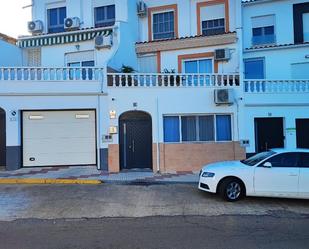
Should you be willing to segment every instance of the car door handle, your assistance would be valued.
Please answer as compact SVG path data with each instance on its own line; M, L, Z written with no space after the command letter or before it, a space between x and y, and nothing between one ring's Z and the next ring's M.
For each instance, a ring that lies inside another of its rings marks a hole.
M289 174L289 176L299 176L296 174L291 174L293 173Z

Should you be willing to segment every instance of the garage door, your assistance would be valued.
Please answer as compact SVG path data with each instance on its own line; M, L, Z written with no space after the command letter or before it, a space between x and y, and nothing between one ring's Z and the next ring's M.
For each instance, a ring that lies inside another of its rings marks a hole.
M95 110L77 110L73 111L24 111L23 114L23 167L46 166L77 165L91 165L96 164L96 145Z

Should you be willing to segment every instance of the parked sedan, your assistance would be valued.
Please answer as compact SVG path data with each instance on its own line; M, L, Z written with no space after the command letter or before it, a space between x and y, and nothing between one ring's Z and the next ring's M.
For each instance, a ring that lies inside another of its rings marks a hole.
M305 149L285 150L287 149L273 149L269 151L260 153L248 159L240 161L230 161L214 163L204 166L200 172L199 184L198 189L205 191L220 194L222 198L228 201L236 201L245 196L281 197L290 198L309 198L309 150Z

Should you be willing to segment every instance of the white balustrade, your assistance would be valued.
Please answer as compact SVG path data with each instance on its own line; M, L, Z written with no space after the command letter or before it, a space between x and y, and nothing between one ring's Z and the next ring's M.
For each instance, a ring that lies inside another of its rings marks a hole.
M102 68L86 67L79 68L77 67L55 68L33 67L18 67L12 68L6 67L2 67L0 70L0 81L98 81L103 79L103 75L104 71Z
M253 79L251 80L245 80L244 83L244 91L247 93L300 93L309 92L309 79L285 80L277 80L257 79Z
M107 83L109 87L235 87L239 86L239 74L181 74L175 73L171 74L165 73L125 73L107 73Z

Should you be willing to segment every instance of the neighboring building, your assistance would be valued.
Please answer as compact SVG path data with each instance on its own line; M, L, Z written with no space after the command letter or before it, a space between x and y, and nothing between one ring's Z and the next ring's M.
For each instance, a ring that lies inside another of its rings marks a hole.
M268 148L279 147L293 148L298 147L309 147L309 135L307 131L309 127L309 38L309 2L302 0L296 0L256 1L243 1L243 52L244 62L245 110L246 136L250 141L250 145L246 152L251 153L262 151Z
M22 64L22 55L21 50L20 48L16 46L17 41L16 39L0 33L0 67L13 66L21 66Z
M247 71L247 60L256 58L256 43L263 41L263 37L255 37L253 46L245 33L244 42L242 30L246 31L251 24L251 16L247 13L251 6L259 4L252 1L243 5L243 28L241 2L237 0L168 0L164 1L148 0L88 0L74 1L34 0L33 5L33 22L28 24L34 35L18 38L18 44L22 51L22 68L0 68L0 105L6 113L6 141L7 169L25 167L73 165L97 165L99 169L111 172L135 168L145 168L163 172L199 170L204 163L245 158L245 152L255 152L255 142L252 117L261 109L256 104L268 106L268 97L282 101L291 94L284 95L253 91L264 88L269 82L259 83L254 78L260 78L252 74L250 81L243 81L243 66ZM292 105L305 104L307 95L303 94L296 102L290 97ZM304 92L308 92L308 81L304 83ZM254 30L255 34L270 32L272 28L262 32ZM273 38L267 36L267 42ZM249 116L244 112L248 109ZM250 22L245 23L246 17Z
M4 72L1 68L1 67L12 66L21 66L22 62L22 54L21 49L16 46L17 40L13 38L6 35L0 33L0 78L3 76ZM0 161L0 165L1 167L6 165L6 131L5 133L6 127L5 112L4 110L0 108Z

